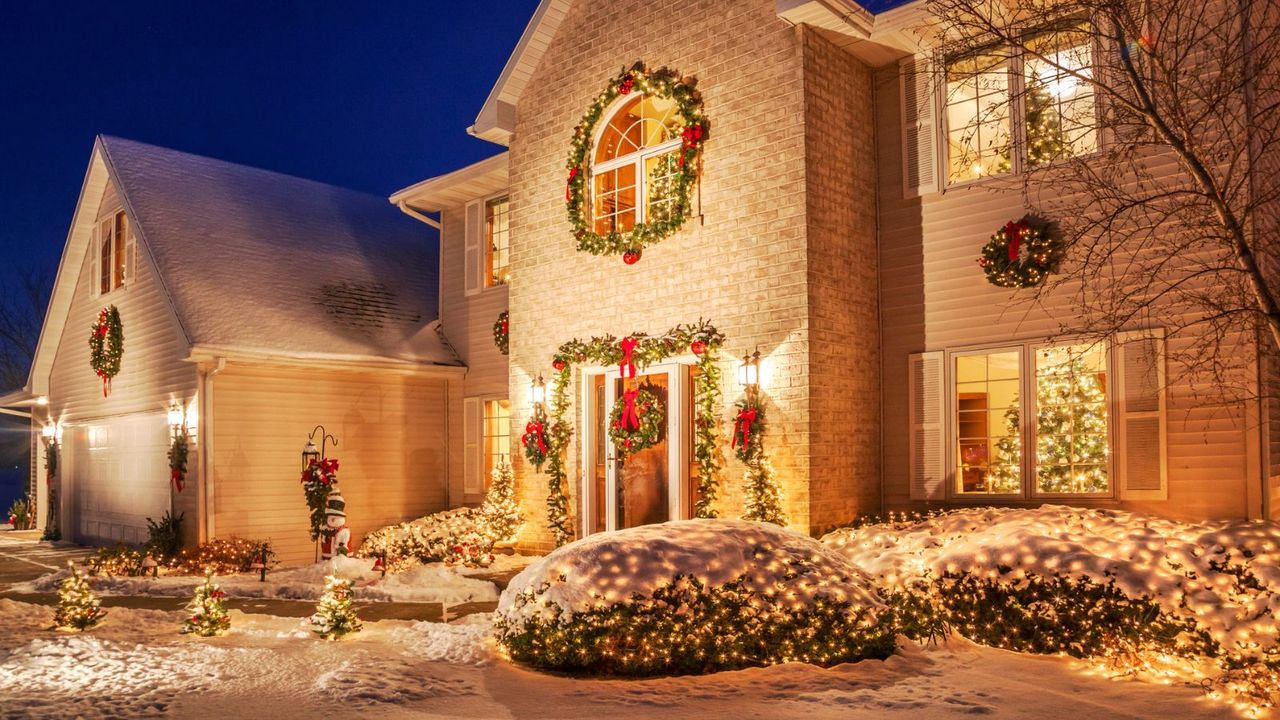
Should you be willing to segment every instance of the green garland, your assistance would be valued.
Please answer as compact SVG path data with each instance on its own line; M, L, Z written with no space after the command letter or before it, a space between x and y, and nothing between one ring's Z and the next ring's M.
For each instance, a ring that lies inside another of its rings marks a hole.
M179 493L184 489L189 451L189 436L184 430L173 438L167 455L171 476L171 480L175 488Z
M498 317L493 326L493 334L495 345L503 355L509 355L509 312L504 310Z
M696 433L694 453L698 466L698 500L695 510L696 518L710 518L718 516L715 507L719 493L719 471L722 466L717 446L718 438L721 371L717 365L718 351L726 337L708 321L700 320L696 324L679 325L661 336L631 335L637 342L631 358L640 369L674 356L692 352L698 356L697 365L699 372L695 381ZM567 419L573 364L587 362L603 366L619 364L623 356L619 339L611 334L584 341L574 339L561 345L553 358L553 367L557 374L551 401L548 435L548 496L547 501L549 525L558 547L574 539L574 533L568 517L568 502L565 490L567 482L564 457L573 436L573 427Z
M653 446L657 444L661 435L665 418L657 397L647 390L639 390L634 403L639 427L632 429L625 428L622 420L625 404L625 397L620 397L615 403L609 417L609 434L619 455L623 459L630 455Z
M703 106L700 94L694 87L695 82L668 68L649 71L643 63L638 62L629 69L624 70L597 96L575 129L567 167L566 209L578 249L596 255L625 255L629 264L635 262L643 248L656 243L677 230L684 224L691 207L692 190L698 178L702 145L708 137L710 127L702 114ZM589 197L590 157L595 129L605 110L619 97L633 92L673 100L682 123L682 144L676 155L676 170L667 188L673 198L670 209L625 232L615 231L602 235L593 231L589 217Z
M92 327L89 342L91 357L91 366L103 383L103 394L105 398L109 393L111 380L119 373L123 349L123 336L121 319L118 311L114 304L101 309L96 322Z
M1033 223L1028 217L1015 221L1010 221L996 232L982 250L982 255L977 261L991 284L1009 288L1024 288L1039 285L1047 275L1054 271L1063 253L1061 242L1051 236L1046 226Z

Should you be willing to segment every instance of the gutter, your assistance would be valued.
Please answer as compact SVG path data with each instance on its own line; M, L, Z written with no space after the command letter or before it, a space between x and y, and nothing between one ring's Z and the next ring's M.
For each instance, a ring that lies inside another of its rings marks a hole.
M442 230L441 222L438 221L409 206L407 202L402 200L395 204L405 214L424 223L438 231Z

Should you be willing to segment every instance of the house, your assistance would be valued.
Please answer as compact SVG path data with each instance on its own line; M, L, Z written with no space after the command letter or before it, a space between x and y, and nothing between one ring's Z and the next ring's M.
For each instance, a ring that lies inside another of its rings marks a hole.
M1025 141L994 155L977 140L981 99L959 86L975 73L958 60L949 68L956 92L934 94L918 81L917 65L930 51L910 29L926 17L919 1L871 13L848 0L745 0L729 3L542 1L468 133L506 148L499 157L397 192L392 203L441 227L444 330L480 356L485 379L463 389L470 408L504 395L514 437L537 424L566 438L563 466L537 466L516 454L515 472L530 521L521 542L543 549L569 536L694 515L706 482L697 461L700 427L711 425L723 460L716 505L721 516L743 512L745 467L728 450L739 401L757 389L738 382L740 364L756 375L768 432L764 447L777 474L789 527L816 533L865 513L976 504L1033 505L1049 502L1146 511L1178 518L1276 517L1280 510L1280 406L1256 396L1276 395L1275 365L1254 341L1227 349L1255 374L1253 400L1214 401L1197 392L1174 363L1158 313L1099 344L1074 345L1059 332L1067 297L1020 308L1018 291L991 285L973 262L994 231L1026 213L1026 194L1011 190L1031 162ZM610 413L637 384L654 396L662 415L659 441L625 458L610 438ZM713 366L723 379L708 415L696 403L705 360L676 329L709 320L722 336ZM669 343L633 380L616 362L628 337ZM487 345L487 322L509 308L509 372L505 389L495 377L503 365ZM466 464L483 469L486 425L477 410L464 423ZM671 188L689 160L697 165L685 212L671 231ZM1068 381L1077 400L1051 402L1037 392ZM495 291L488 273L491 254L499 253L508 273ZM1031 420L1040 412L1081 421L1055 430ZM658 243L634 233L644 224L668 224ZM1084 93L1068 101L1072 112L1097 112ZM1088 153L1105 140L1081 135L1073 152ZM1048 459L1045 448L1085 448ZM483 480L471 475L468 499Z
M369 530L445 508L462 500L449 495L449 477L462 469L450 461L449 408L465 370L438 333L436 248L417 224L376 197L301 179L112 137L96 140L58 271L28 385L0 403L30 407L34 429L58 442L52 483L37 482L39 508L48 508L50 490L59 495L57 523L66 539L98 544L147 540L147 519L182 513L186 544L217 538L269 538L285 562L311 561L315 554L299 479L304 445L318 424L329 434L326 455L340 459L339 479L355 544ZM89 339L106 307L118 312L123 338L118 373L104 382L91 366ZM173 434L185 431L190 439L185 483L172 482L167 456ZM35 453L37 478L46 476L45 453Z

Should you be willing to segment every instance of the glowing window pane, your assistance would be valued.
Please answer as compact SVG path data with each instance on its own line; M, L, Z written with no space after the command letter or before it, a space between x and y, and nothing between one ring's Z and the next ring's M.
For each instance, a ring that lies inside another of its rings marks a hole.
M1007 172L1011 169L1011 137L1009 117L1009 69L1007 59L996 55L978 54L955 60L947 65L946 98L948 177L950 182L959 182Z
M1078 28L1069 28L1040 34L1028 41L1029 52L1024 59L1024 80L1025 84L1024 117L1027 139L1027 159L1029 166L1034 167L1059 159L1088 153L1097 149L1095 98L1089 79L1092 73L1092 41L1086 32Z
M1042 493L1109 493L1109 421L1105 349L1099 345L1085 346L1063 346L1042 348L1036 352L1036 490Z
M1021 492L1021 421L1019 401L1020 352L1011 351L976 355L956 356L954 369L955 387L954 405L956 413L954 428L957 452L957 492L961 494L997 493L1014 494Z

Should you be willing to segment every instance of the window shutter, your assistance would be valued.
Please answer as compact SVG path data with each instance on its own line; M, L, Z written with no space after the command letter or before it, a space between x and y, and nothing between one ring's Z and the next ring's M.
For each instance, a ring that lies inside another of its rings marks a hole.
M125 262L124 285L128 286L134 282L136 269L136 234L134 230L132 222L126 222L127 236L125 248Z
M483 463L481 439L483 427L482 401L477 398L465 398L464 403L464 495L480 494L483 490Z
M467 204L465 210L464 295L472 295L481 291L483 287L481 272L484 261L482 243L484 218L483 213L483 203L479 201L474 201Z
M91 289L90 296L96 298L101 294L100 281L100 272L102 233L103 225L97 224L91 232L89 244L90 266Z
M945 448L944 387L943 376L944 358L942 352L929 352L909 355L909 426L910 500L942 500L945 496Z
M902 125L902 165L904 197L909 198L937 192L939 188L937 162L939 153L937 148L938 130L935 95L928 62L919 57L908 57L899 62L900 84L900 102Z
M1121 499L1164 500L1168 499L1166 445L1165 354L1163 331L1154 330L1122 333L1117 337L1113 355L1116 403L1116 455Z

